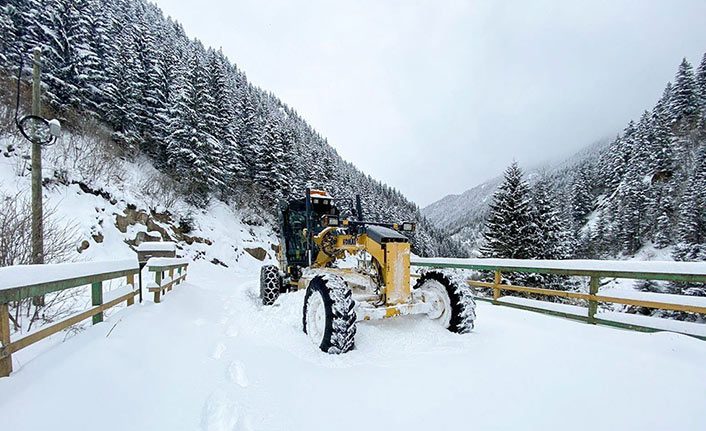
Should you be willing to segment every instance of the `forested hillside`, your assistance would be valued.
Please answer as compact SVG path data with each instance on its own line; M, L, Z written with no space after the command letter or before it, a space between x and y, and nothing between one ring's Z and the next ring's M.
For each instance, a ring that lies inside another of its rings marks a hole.
M491 227L504 224L497 218L507 204L508 183L516 183L512 190L521 189L516 195L527 201L528 209L549 203L551 212L559 222L553 225L553 240L562 239L561 247L551 244L537 248L531 237L523 236L526 247L515 242L513 254L526 257L540 257L548 253L560 257L599 258L632 256L645 246L668 250L675 260L706 260L706 54L696 70L685 58L679 66L674 81L667 84L659 100L651 110L645 111L637 121L631 121L620 135L608 145L599 146L560 167L523 176L530 183L520 186L516 177L523 173L512 167L508 170L504 184L489 203L468 209L474 216L448 228L449 232L458 236L482 254L507 257L501 252L491 252L488 248L494 240ZM536 225L547 220L546 214L531 223ZM514 242L512 238L507 238L498 241Z
M459 250L435 230L420 214L418 207L395 190L368 176L340 157L334 148L291 108L272 94L249 83L245 73L219 51L205 46L197 39L190 39L180 24L164 15L158 7L143 0L9 0L0 3L0 64L8 77L14 75L22 59L28 77L30 52L36 45L42 48L45 107L71 131L90 118L106 123L121 151L120 157L133 158L140 154L148 154L159 169L178 179L190 201L198 206L213 198L271 211L277 198L302 195L305 187L323 187L339 197L362 193L366 217L375 220L395 220L412 219L418 221L418 231L413 240L416 253L428 255L457 255ZM5 100L11 100L12 85L2 87Z

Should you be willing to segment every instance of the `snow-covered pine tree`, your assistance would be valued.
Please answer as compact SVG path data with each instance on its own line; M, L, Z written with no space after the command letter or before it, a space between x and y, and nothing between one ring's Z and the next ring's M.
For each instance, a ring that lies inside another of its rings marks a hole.
M617 238L621 243L624 251L629 254L634 254L644 244L648 225L646 217L647 195L647 187L645 183L644 166L640 164L632 164L619 188L615 205L617 205L617 223L616 227L617 231Z
M104 114L104 118L114 131L114 139L125 148L134 151L138 144L138 134L135 126L137 111L135 106L140 93L136 86L137 78L135 74L137 67L135 60L136 56L133 41L133 28L128 21L128 3L122 5L122 13L116 13L112 21L109 33L113 48L110 52L111 56L107 70L108 83L105 88L103 104L101 110Z
M675 248L674 257L678 260L706 260L706 192L706 149L699 152L696 169L689 178L688 186L681 202L678 227L678 243Z
M525 259L533 257L534 246L533 242L534 230L530 206L530 196L528 184L523 178L523 172L515 161L505 171L503 182L493 196L493 201L490 205L490 214L486 222L486 230L484 234L484 243L481 250L484 257L495 258Z
M89 41L90 26L87 18L90 12L90 3L86 0L51 0L46 2L38 17L39 24L35 33L42 51L43 67L42 79L49 84L46 96L51 104L59 109L64 110L70 108L81 108L81 90L87 87L87 75L84 69L90 66L95 54L91 52Z
M683 196L680 207L679 222L677 228L678 241L673 252L674 259L680 261L706 261L706 195L704 191L706 187L706 148L701 148L697 156L696 168L690 177L686 191ZM706 296L706 285L698 283L670 283L672 293Z
M556 200L549 181L546 177L542 177L535 184L532 191L532 216L534 220L536 240L534 254L530 257L541 259L565 259L569 257L565 242L567 234L567 229L564 225L557 208L554 203Z
M571 190L571 211L574 230L578 230L586 221L588 214L592 211L594 203L594 197L591 190L590 182L586 166L581 166L573 178Z
M39 30L39 16L40 2L37 0L7 0L0 3L0 59L7 68L15 68L19 66L21 54L23 57L26 68L29 64L27 59L31 49L37 44L32 45L36 40L36 34Z
M208 143L209 135L204 132L204 128L199 97L203 89L198 87L203 85L198 55L195 50L188 59L185 65L187 69L180 82L176 105L175 116L170 127L171 133L167 145L168 166L179 176L183 178L194 203L201 204L205 202L209 190Z
M702 119L706 118L706 52L702 58L701 62L697 70L695 78L696 80L697 94L698 96Z
M670 118L672 128L675 134L683 136L691 130L694 126L699 117L700 109L695 76L691 64L684 58L681 63L677 72L671 94L670 101Z
M624 130L623 134L617 138L611 146L608 157L607 169L606 173L609 177L612 190L616 190L620 182L627 171L631 159L633 155L635 126L634 122L630 121L628 125Z
M535 184L532 190L531 213L533 222L531 228L534 238L532 258L543 259L567 259L570 255L570 247L568 239L572 236L570 230L564 225L558 209L555 204L557 198L551 189L551 185L547 177L543 176ZM535 275L528 283L561 290L565 290L570 287L561 277L554 275Z
M89 0L86 19L89 36L88 41L89 50L85 54L83 72L85 79L85 86L81 89L82 97L85 102L84 107L101 118L105 94L105 87L108 82L108 78L106 74L110 58L109 51L109 16L107 11L103 8L98 0Z
M649 158L647 163L649 167L648 172L651 176L651 191L649 204L650 210L649 216L653 221L653 243L659 248L664 248L672 242L672 229L674 213L674 196L676 192L674 181L674 174L676 167L673 145L670 129L664 118L665 109L661 99L652 111L648 131Z

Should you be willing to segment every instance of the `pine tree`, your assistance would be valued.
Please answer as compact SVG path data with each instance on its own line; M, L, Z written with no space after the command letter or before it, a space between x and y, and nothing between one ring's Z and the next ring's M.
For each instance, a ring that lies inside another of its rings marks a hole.
M490 214L486 222L486 230L484 234L485 243L481 250L484 257L493 258L501 258L522 259L531 258L533 251L533 230L530 209L529 185L523 180L523 173L515 161L505 171L503 184L499 187L493 197L493 201L490 205Z
M705 53L697 70L696 75L696 85L698 98L700 102L699 104L702 116L702 117L706 117L706 53Z
M534 221L535 231L536 237L535 250L532 257L542 259L564 259L568 257L568 251L564 242L566 235L566 228L562 221L558 210L554 204L556 198L551 191L549 181L545 176L535 183L532 195L532 214Z
M679 223L677 228L679 241L675 249L674 257L678 260L706 260L706 195L704 191L706 187L706 151L700 150L697 167L689 179L688 187L680 205L681 209L679 217Z
M665 120L661 104L659 101L651 113L650 120L647 130L647 138L649 166L649 171L656 180L661 181L671 178L675 168L674 151L669 128Z
M109 52L110 48L109 35L109 19L107 11L103 8L99 0L90 0L87 7L88 12L86 18L88 34L88 49L85 53L83 64L84 87L80 89L82 96L85 101L85 108L99 116L103 114L101 107L103 106L105 98L105 87L108 82L107 70L110 58Z
M634 140L635 126L633 121L630 121L628 125L625 129L622 135L617 138L612 145L608 157L609 159L607 168L607 172L609 176L611 188L614 190L618 187L628 169L634 150Z
M683 59L676 75L670 101L670 112L671 122L674 132L680 135L684 135L687 131L691 129L697 120L700 112L697 90L697 86L692 66L686 59Z
M90 29L87 17L90 11L90 3L86 0L49 0L41 11L36 35L42 49L43 67L43 80L49 84L46 96L52 105L61 109L80 108L81 102L81 91L87 86L84 68L89 68L94 56L89 43Z
M618 191L617 200L617 220L618 238L621 242L624 250L629 254L633 254L644 244L647 227L646 212L647 194L647 188L644 181L643 169L637 164L632 165Z
M571 195L571 212L575 229L584 224L589 213L592 211L594 203L594 197L591 191L590 182L587 172L587 168L584 166L579 169L572 182Z

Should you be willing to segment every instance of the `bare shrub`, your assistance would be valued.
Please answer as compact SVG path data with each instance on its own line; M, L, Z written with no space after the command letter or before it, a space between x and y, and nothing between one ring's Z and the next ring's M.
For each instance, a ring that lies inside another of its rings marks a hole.
M168 176L157 172L155 172L138 183L139 190L148 198L148 204L151 210L155 210L160 207L162 207L167 210L173 210L179 199L183 194L183 188L181 184Z
M31 263L31 205L21 192L14 195L0 195L0 266L22 265ZM68 261L76 247L78 235L76 225L72 223L67 223L56 216L56 208L45 208L43 215L44 253L46 263L56 263ZM44 307L35 307L30 299L11 303L11 318L17 331L21 326L21 316L27 316L29 327L37 321L45 322L51 321L58 316L66 314L67 299L76 294L68 291L49 295Z
M122 158L122 150L111 140L109 132L100 123L93 119L83 121L81 129L73 133L65 133L57 141L55 145L47 149L45 158L48 166L54 168L56 177L61 181L69 182L69 174L77 176L80 181L94 184L98 182L107 183L125 181L125 170Z

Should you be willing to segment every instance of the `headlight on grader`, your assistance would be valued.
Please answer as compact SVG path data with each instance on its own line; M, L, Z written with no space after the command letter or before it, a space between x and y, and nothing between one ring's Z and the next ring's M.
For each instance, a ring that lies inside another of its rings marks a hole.
M414 232L416 227L414 222L405 222L403 223L402 224L402 230L405 232Z
M338 227L340 223L340 219L336 216L328 215L329 216L324 216L324 225L330 227Z

